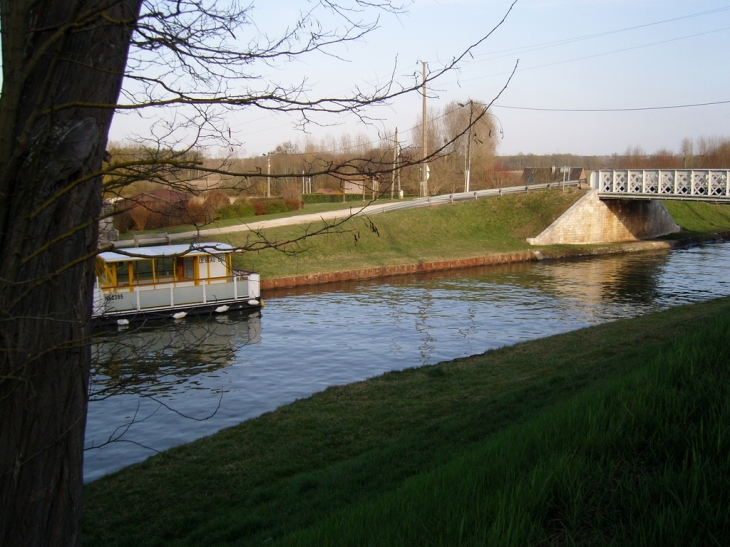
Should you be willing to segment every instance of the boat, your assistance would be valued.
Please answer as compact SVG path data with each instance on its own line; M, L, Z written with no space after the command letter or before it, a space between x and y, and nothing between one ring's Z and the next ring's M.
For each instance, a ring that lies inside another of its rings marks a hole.
M203 243L164 245L102 252L97 257L95 267L96 278L92 319L98 323L116 323L123 326L133 320L152 319L181 319L190 314L219 314L234 310L259 309L264 306L260 296L260 277L258 273L232 267L232 254L239 251L227 243L208 242Z

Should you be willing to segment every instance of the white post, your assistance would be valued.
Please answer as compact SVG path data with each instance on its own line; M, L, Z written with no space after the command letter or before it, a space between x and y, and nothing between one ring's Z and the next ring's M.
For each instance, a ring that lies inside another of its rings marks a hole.
M397 165L398 157L398 130L396 126L395 133L394 144L393 167L391 179L391 201L394 197L395 185L395 181Z
M470 188L470 153L472 137L473 109L473 101L470 99L468 103L469 105L469 125L467 139L468 137L467 146L466 162L465 173L465 181L464 192L469 192Z
M267 154L267 180L266 197L269 198L270 196L270 181L271 181L270 177L271 169L270 154L271 153Z
M423 140L422 145L421 179L421 195L428 196L427 169L426 159L427 157L427 114L426 91L426 62L422 62L422 75L423 79L422 86L422 114L423 118L422 137Z

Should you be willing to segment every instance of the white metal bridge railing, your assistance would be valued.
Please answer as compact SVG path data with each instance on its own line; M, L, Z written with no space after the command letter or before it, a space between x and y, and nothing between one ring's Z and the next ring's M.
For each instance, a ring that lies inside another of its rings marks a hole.
M591 176L591 187L597 189L600 198L633 199L665 199L715 201L730 201L730 170L724 169L677 170L673 169L628 169L626 170L602 170L594 171Z

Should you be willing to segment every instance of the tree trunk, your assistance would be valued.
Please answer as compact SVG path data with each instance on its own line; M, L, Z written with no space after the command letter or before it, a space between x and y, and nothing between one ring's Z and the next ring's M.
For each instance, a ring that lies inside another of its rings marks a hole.
M118 97L134 20L142 0L90 0L64 1L0 0L3 66L3 86L0 98L0 508L0 545L75 545L79 544L83 469L83 447L90 362L90 351L85 341L91 309L94 258L101 202L100 170L113 109L91 105L114 105Z

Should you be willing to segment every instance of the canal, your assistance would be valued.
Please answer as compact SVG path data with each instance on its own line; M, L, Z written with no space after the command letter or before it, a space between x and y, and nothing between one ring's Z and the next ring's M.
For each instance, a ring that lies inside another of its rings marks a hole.
M730 243L718 243L666 252L628 254L576 260L512 264L301 288L268 293L264 312L157 324L100 333L93 349L95 362L86 436L85 481L89 481L166 449L210 434L326 388L369 378L388 371L433 364L536 338L730 294Z

